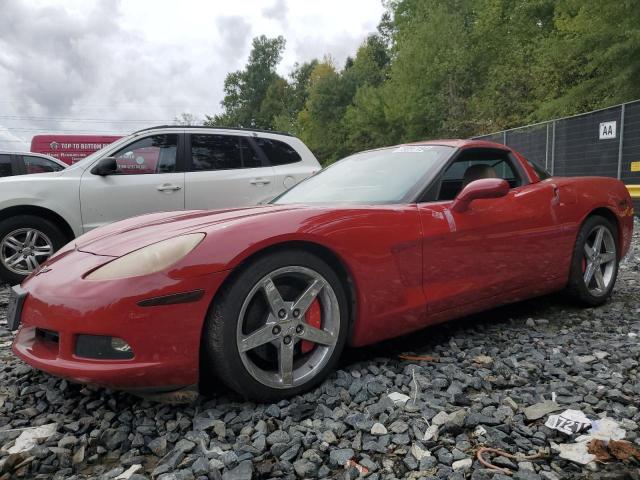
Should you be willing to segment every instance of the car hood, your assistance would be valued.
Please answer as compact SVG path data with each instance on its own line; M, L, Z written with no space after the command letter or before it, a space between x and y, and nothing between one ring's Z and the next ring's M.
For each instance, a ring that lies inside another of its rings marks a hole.
M56 178L60 177L67 169L65 169L55 172L31 173L32 174L15 175L4 177L0 177L0 184L6 184L21 183L27 181L34 181L36 180Z
M98 255L118 257L154 243L188 233L202 232L206 233L234 222L246 221L256 216L269 215L284 211L303 208L286 205L278 206L272 205L221 210L167 212L144 215L111 224L94 230L77 238L74 245L77 250Z

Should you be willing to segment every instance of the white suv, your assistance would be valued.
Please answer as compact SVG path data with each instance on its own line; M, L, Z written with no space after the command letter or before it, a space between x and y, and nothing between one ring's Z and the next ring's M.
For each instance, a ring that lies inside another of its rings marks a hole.
M111 222L146 213L162 211L240 207L263 203L320 170L319 162L301 140L286 134L254 130L202 127L157 127L137 132L119 140L60 172L0 178L0 278L10 283L18 283L59 248L74 238L92 229Z

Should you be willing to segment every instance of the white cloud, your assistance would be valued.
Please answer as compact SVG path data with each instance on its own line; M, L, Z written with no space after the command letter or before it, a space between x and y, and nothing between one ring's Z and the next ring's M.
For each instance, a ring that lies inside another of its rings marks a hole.
M0 125L0 150L7 151L24 151L29 149L30 145L25 139L17 136L12 133L4 127Z
M266 7L262 9L262 15L266 18L277 20L282 22L286 20L288 11L287 3L286 0L275 0L271 6Z
M380 0L327 0L320 2L237 0L225 3L194 0L175 1L143 0L122 2L114 0L68 0L59 3L43 0L13 0L3 3L0 18L0 126L0 148L15 148L17 136L29 142L31 135L57 129L62 131L92 133L125 133L150 124L169 122L180 112L191 112L198 117L219 112L224 79L227 73L243 67L249 54L252 37L263 34L270 36L283 35L288 43L278 72L286 76L295 63L330 54L339 66L376 27L383 10ZM1 141L11 134L11 143Z

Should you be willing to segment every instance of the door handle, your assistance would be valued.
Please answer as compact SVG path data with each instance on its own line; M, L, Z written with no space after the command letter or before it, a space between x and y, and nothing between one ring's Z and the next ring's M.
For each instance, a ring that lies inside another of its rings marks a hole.
M256 178L251 180L250 179L250 184L255 185L265 185L270 183L270 181L269 179L261 178Z
M164 184L157 187L157 190L162 192L167 191L177 191L181 190L182 187L177 185L168 184Z

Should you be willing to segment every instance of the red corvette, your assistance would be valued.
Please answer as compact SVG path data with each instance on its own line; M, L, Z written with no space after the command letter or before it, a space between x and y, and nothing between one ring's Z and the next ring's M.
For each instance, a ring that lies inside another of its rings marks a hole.
M360 346L410 332L455 317L563 289L585 305L596 306L606 301L614 287L619 260L629 250L633 221L632 201L622 182L608 178L554 178L506 146L480 141L434 141L368 151L350 156L290 190L266 206L219 211L193 211L151 214L123 221L90 232L66 246L12 292L7 321L17 332L12 351L34 367L72 380L128 390L167 391L222 381L246 397L264 401L296 394L318 383L331 371L345 344Z

